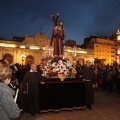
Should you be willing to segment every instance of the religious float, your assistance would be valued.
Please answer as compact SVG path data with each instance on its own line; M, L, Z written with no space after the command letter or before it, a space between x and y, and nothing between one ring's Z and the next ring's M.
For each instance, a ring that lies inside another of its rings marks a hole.
M50 46L52 45L52 41L53 43L54 48L53 53L53 57L49 58L50 56L50 50L48 47L47 49L48 59L43 62L45 62L44 66L45 64L43 71L43 77L44 75L47 79L54 78L60 78L61 81L64 81L65 78L75 78L76 74L75 66L72 65L68 59L65 59L64 55L64 51L63 47L64 47L63 41L65 36L65 33L63 25L63 21L58 21L59 14L57 12L56 17L56 19L52 14L51 18L54 24L54 26L51 39Z
M62 21L59 23L57 23L58 18L59 14L57 14L55 19L53 15L51 17L54 23L54 26L51 39L50 46L49 45L47 46L46 47L43 53L43 62L44 66L42 72L43 70L43 74L42 75L46 80L44 84L40 84L40 108L41 112L46 112L51 111L58 112L62 110L68 110L81 109L85 109L86 102L85 97L85 89L84 82L79 80L75 79L76 75L75 64L76 56L77 52L76 47L74 48L72 57L74 62L72 64L70 61L67 57L67 55L64 50L63 47L64 46L63 44L64 34L63 21ZM53 47L51 47L52 41L54 42ZM63 81L65 82L60 82Z

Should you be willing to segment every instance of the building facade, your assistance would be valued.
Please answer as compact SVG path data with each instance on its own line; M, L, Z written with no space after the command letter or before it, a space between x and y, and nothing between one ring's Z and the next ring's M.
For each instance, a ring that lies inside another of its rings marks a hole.
M117 49L116 42L113 40L111 40L107 38L100 38L96 37L92 37L88 39L90 40L89 41L87 45L87 49L93 50L94 52L94 59L98 59L101 60L102 63L107 65L107 64L111 65L115 62L117 61Z
M0 59L7 59L12 63L18 63L24 65L33 63L40 64L43 59L47 57L48 57L48 55L52 56L53 48L53 46L50 47L50 39L47 38L46 34L41 34L37 33L33 36L30 36L26 35L23 40L24 41L19 41L19 42L16 40L15 39L11 41L4 40L0 40ZM70 47L64 46L64 57L67 57L72 63L79 60L80 64L84 64L86 60L90 60L93 64L94 62L93 50L77 48Z

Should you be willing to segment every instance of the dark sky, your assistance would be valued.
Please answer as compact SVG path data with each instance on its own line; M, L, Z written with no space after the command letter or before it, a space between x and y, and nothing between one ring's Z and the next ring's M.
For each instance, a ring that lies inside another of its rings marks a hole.
M120 23L120 0L1 0L0 3L0 37L6 39L11 40L15 36L24 37L26 34L32 36L37 32L39 32L46 33L49 39L51 38L52 31L53 27L53 23L51 19L51 15L57 16L56 15L56 13L59 13L59 20L64 20L64 26L66 35L65 40L72 39L70 40L75 40L77 44L82 44L85 37L88 37L94 35L104 35L109 36L114 32L116 32L119 27Z

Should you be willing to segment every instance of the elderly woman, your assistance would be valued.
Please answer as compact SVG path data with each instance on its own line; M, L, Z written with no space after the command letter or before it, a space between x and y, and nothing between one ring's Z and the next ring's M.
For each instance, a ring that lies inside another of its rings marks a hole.
M10 83L12 75L12 70L10 68L6 67L0 67L0 120L9 120L14 119L19 117L20 113L20 111L17 104L15 102L13 98L14 92L8 85Z

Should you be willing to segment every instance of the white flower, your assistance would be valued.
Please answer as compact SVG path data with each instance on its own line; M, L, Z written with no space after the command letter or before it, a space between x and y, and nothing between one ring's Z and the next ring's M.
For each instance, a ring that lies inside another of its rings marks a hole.
M54 62L51 64L49 64L50 68L53 73L63 74L67 75L66 76L70 74L72 68L72 64L67 60L68 61L60 60L58 62ZM46 77L46 73L48 68L48 64L46 64L45 68L44 66L44 71L43 73Z

